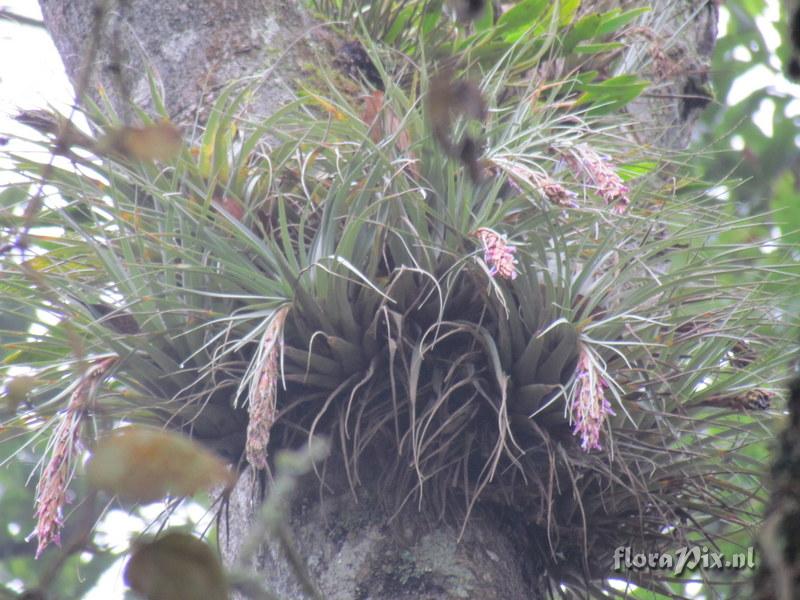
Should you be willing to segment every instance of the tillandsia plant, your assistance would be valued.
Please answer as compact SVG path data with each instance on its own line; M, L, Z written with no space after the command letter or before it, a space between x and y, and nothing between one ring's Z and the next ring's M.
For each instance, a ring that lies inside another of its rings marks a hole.
M765 287L747 247L718 244L718 235L747 222L721 222L720 202L680 171L681 158L633 141L623 109L646 85L625 72L592 84L598 73L572 67L577 55L601 62L620 45L607 39L643 14L642 10L576 16L577 4L526 6L464 26L420 3L371 3L370 8L393 19L364 18L366 32L352 80L343 85L339 66L317 68L298 100L258 123L240 116L249 92L225 92L218 98L205 123L179 144L165 115L139 115L141 127L123 127L108 105L86 108L94 133L64 145L62 126L40 144L63 155L70 164L12 157L26 180L2 191L3 234L12 241L25 229L27 242L5 249L0 287L6 310L22 317L23 327L4 333L5 369L26 367L27 396L5 425L34 441L54 437L39 477L39 550L58 538L67 483L96 433L124 422L160 425L188 433L237 467L268 470L275 450L298 447L316 436L327 436L355 495L368 491L397 512L425 507L467 529L476 505L501 507L518 526L539 567L538 579L553 595L615 593L608 578L623 577L638 586L668 594L672 572L612 572L614 547L631 546L655 553L695 542L728 549L746 545L763 503L763 441L770 434L769 401L780 387L789 343L780 337L779 300ZM24 208L37 196L44 200L32 223ZM403 58L382 51L402 37ZM322 3L320 10L353 10L352 5ZM442 94L455 103L436 106Z

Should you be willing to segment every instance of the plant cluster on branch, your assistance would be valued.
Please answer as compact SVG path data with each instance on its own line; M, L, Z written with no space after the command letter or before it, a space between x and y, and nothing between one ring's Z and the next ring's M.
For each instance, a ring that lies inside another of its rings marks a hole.
M19 210L40 185L46 197L24 249L5 252L0 290L11 311L40 327L15 331L4 364L29 368L29 391L5 426L27 434L55 428L54 457L42 473L40 545L56 539L60 519L48 502L65 496L66 478L49 474L69 435L72 453L81 450L76 428L63 433L79 392L91 385L93 397L79 408L101 428L124 422L162 424L192 435L235 465L268 470L274 450L299 447L315 436L329 437L354 494L373 493L397 514L424 506L467 527L476 502L499 507L531 538L551 590L607 589L614 547L629 545L652 552L690 543L748 544L747 530L764 502L758 452L767 430L767 406L788 346L777 335L773 302L745 248L716 243L720 232L747 224L722 222L719 202L706 194L707 185L674 173L679 158L632 142L624 107L647 86L631 74L604 75L581 64L618 53L626 27L646 11L591 13L576 18L578 4L523 2L501 15L457 25L419 2L404 3L388 21L370 19L363 49L344 53L373 63L343 92L336 66L314 69L296 101L260 123L244 118L249 92L232 88L217 98L207 122L180 147L164 114L124 127L107 107L86 109L98 137L59 150L72 164L43 164L18 156L14 168L29 179L2 192L5 236L26 225ZM656 590L670 573L626 573L635 584ZM462 105L435 106L460 90ZM736 358L743 343L750 354L745 364ZM750 393L768 402L736 401ZM401 56L383 51L389 44L404 51ZM57 132L40 144L51 151Z

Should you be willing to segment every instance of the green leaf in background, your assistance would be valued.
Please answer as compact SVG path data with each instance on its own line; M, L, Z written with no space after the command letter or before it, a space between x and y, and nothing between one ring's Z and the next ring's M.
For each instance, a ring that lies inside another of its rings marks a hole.
M552 5L547 0L524 0L502 15L498 20L497 26L499 30L503 32L505 41L512 43L517 40L539 20Z
M596 13L592 13L582 17L577 21L574 24L562 41L563 51L566 55L572 52L576 45L581 42L590 39L594 37L603 19L603 15Z
M655 172L658 166L658 163L654 161L640 161L636 162L626 163L618 167L617 172L624 181L630 180Z
M593 114L606 114L617 110L624 106L637 97L648 87L649 83L633 75L626 74L610 78L598 83L583 83L578 85L578 89L584 92L577 101L577 105L591 103L596 105L589 111Z
M14 207L27 199L29 186L27 185L16 185L10 186L0 192L0 208L9 209Z
M734 10L739 7L743 8L751 15L755 16L759 15L765 11L767 5L765 0L739 0L736 5L733 5Z
M784 233L782 240L785 244L795 248L800 248L800 192L797 188L794 174L786 171L775 184L774 194L771 204L774 211L774 220Z
M416 11L416 7L413 5L408 5L397 14L388 32L385 34L384 41L389 45L393 44L397 38L409 24L410 19Z
M708 149L710 158L702 167L702 177L708 181L720 177L737 178L741 183L728 186L730 195L740 214L764 214L764 221L769 222L773 218L765 213L771 209L770 202L784 172L800 173L800 146L795 138L798 130L797 93L788 92L790 84L783 72L789 60L791 45L789 38L789 3L767 3L761 0L744 0L722 4L720 8L726 32L718 39L710 72L718 102L712 102L705 110L702 117L706 132L701 146Z
M441 19L442 13L440 6L439 8L426 12L426 13L423 17L421 25L421 30L422 34L426 35L433 31Z
M573 51L577 54L596 54L613 51L624 47L624 44L619 42L606 42L608 43L581 44L575 47Z
M0 414L14 414L21 403L27 401L29 394L35 387L37 383L36 377L29 375L17 375L7 379L4 384L2 400L5 405L0 405Z
M485 8L480 18L475 21L474 26L476 32L482 32L490 30L494 25L494 6L492 2L485 2Z
M582 0L561 0L559 7L559 27L565 27L571 23L575 17L576 14L582 3Z
M622 13L619 8L604 14L602 22L594 34L598 37L608 35L618 30L625 25L631 22L638 17L650 11L651 7L639 7Z

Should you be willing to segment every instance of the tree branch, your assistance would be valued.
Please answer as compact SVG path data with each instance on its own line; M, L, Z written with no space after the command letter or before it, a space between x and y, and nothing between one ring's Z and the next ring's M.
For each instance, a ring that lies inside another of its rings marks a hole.
M0 8L0 20L4 20L11 21L18 24L30 26L44 29L44 25L43 21L17 14L5 9Z

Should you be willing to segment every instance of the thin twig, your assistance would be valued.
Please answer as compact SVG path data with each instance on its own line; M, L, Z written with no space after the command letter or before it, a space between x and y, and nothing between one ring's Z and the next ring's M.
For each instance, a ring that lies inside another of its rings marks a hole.
M43 21L17 14L7 9L0 8L0 20L6 20L18 24L30 26L44 29L45 26Z

